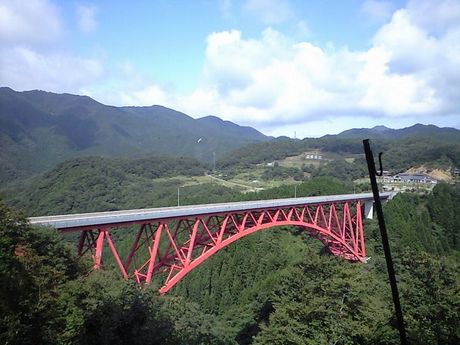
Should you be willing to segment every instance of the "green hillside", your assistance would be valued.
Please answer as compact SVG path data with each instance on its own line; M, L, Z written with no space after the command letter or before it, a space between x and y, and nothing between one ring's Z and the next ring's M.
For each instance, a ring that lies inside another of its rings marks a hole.
M305 171L314 172L318 175L324 175L329 169L332 174L334 169L339 173L331 175L342 179L348 176L339 171L355 171L347 177L353 179L360 177L367 171L364 158L362 140L367 138L371 139L374 153L383 152L384 169L396 172L403 171L415 166L427 165L433 168L449 169L460 165L460 130L449 128L440 128L433 126L416 125L412 127L396 130L378 127L371 129L353 129L337 135L328 135L317 139L307 138L300 140L281 138L265 143L256 143L239 148L225 155L219 162L219 167L223 169L245 169L258 165L280 160L313 151L323 154L325 159L321 163L319 169L309 166L313 162L304 160Z
M66 344L126 344L135 339L136 344L222 344L234 345L257 344L397 344L398 340L384 260L376 220L365 221L366 248L371 260L366 264L353 264L329 255L318 240L308 237L303 229L282 227L253 234L227 247L196 268L165 296L159 296L150 288L140 290L130 281L125 281L109 269L89 274L90 262L75 258L74 250L53 230L31 228L20 214L0 203L0 295L3 301L0 305L0 338L3 343ZM458 186L438 185L430 195L424 196L409 194L399 195L386 205L385 210L408 335L411 344L457 344L460 340L460 318L459 219L456 215L460 201ZM69 172L83 170L78 174L89 180L102 175L102 180L80 193L94 197L105 185L105 176L94 159L70 168L76 161L66 163L46 177L58 184L68 180L75 181ZM299 186L299 191L309 194L339 193L348 191L350 187L330 179L312 179ZM271 198L287 196L288 187L263 191L263 195L247 193L244 198ZM221 201L236 197L205 185L208 200ZM59 210L60 202L49 200L48 207L51 212ZM75 198L75 209L86 208L85 199ZM117 245L124 240L123 233L113 233ZM114 161L109 171L116 172L122 163ZM109 189L102 189L102 195L111 193L110 189L115 187L113 178ZM147 177L148 172L132 172ZM162 177L169 174L165 168Z
M48 172L25 181L11 184L0 192L8 203L22 209L30 216L35 215L74 213L116 210L123 209L169 206L177 205L177 189L181 188L180 204L205 203L219 195L232 194L232 190L221 187L206 180L204 174L207 168L204 164L190 158L178 158L162 156L152 156L145 158L120 158L84 157L67 160ZM209 192L209 198L202 195Z
M64 160L77 156L99 155L125 157L147 155L153 153L193 157L211 165L214 151L217 158L233 149L249 143L268 140L266 136L251 128L239 126L230 122L219 120L211 116L196 120L187 115L161 106L141 107L116 107L103 105L88 97L39 91L17 92L9 88L0 88L0 175L0 184L48 170Z

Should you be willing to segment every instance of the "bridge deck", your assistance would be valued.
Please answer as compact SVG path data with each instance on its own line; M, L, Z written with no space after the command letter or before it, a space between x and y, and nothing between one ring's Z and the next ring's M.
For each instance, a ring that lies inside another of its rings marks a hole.
M103 212L35 217L29 218L30 223L34 225L52 226L58 229L71 231L73 229L77 229L101 226L112 226L149 220L167 219L191 216L226 213L226 212L250 210L267 209L283 206L287 206L316 204L345 201L348 200L372 201L373 197L372 193L365 193L361 194L351 194L324 196L305 197L282 199L265 200L210 204L192 205L176 207L171 207L127 210ZM393 193L388 192L379 194L383 200L391 198Z

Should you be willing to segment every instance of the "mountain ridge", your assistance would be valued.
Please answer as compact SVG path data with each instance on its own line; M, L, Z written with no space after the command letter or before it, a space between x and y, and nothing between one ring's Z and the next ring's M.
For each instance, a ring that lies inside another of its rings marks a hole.
M376 126L372 128L355 128L347 130L337 134L337 137L344 138L348 138L365 139L365 136L369 136L374 138L395 139L402 139L413 136L421 137L426 136L435 139L443 140L460 139L460 130L450 127L439 127L432 124L426 125L418 123L411 126L398 129L389 128L384 126Z
M335 135L327 135L320 138L291 139L286 137L271 138L251 127L243 126L210 115L195 119L186 114L160 105L115 107L103 104L87 96L75 95L66 93L60 94L38 90L19 92L7 87L0 87L0 182L3 183L31 176L51 169L61 162L77 157L88 156L127 157L140 157L153 154L192 157L210 166L214 156L225 161L230 153L234 157L227 164L236 164L235 159L259 161L292 155L311 148L321 148L332 151L345 151L353 153L362 153L361 139L372 138L376 144L386 146L390 141L411 139L421 141L447 143L460 143L460 130L453 128L418 124L400 129L393 129L381 125L370 128L356 128L347 130ZM257 151L266 151L261 156ZM260 157L255 159L252 154ZM264 143L259 147L257 143Z
M252 143L271 139L255 129L249 129L227 121L217 123L204 119L198 120L178 111L157 105L146 107L119 107L104 105L89 97L69 94L59 94L37 90L19 92L4 86L0 90L0 145L3 149L0 153L0 182L6 182L46 171L62 161L75 157L91 155L112 156L138 156L156 154L192 157L209 164L212 160L214 153L218 157L231 150Z

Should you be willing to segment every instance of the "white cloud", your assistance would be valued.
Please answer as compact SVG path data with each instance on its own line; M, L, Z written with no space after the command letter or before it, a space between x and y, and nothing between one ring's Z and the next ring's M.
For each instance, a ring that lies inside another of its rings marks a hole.
M65 32L58 9L50 1L42 0L14 1L4 0L0 4L0 37L1 41L0 50L0 85L11 87L18 90L39 89L56 92L64 92L79 93L89 84L96 82L104 76L104 69L101 60L94 58L82 57L60 50L59 47Z
M101 63L95 59L81 58L66 54L58 53L51 53L43 54L29 48L21 47L15 47L7 50L0 50L0 79L1 83L18 90L31 89L42 89L48 91L59 92L78 92L86 85L95 81L103 75L103 68Z
M448 30L454 27L458 27L460 20L460 0L442 0L438 1L426 0L410 0L407 6L407 12L415 24L426 31L436 35L445 33L446 28Z
M232 0L220 0L219 3L219 9L221 13L221 14L224 18L228 18L232 16L232 11L233 5Z
M277 24L285 22L293 17L293 11L290 4L288 0L247 0L243 7L244 11L258 19L265 24Z
M140 89L135 89L129 92L124 92L120 94L120 102L125 105L132 105L134 104L142 106L159 105L169 105L169 101L167 93L159 86L154 84L150 84Z
M394 4L389 1L375 0L366 0L361 6L361 13L364 18L368 21L374 23L381 24L385 22L390 19L394 9Z
M394 12L374 35L369 49L357 51L331 45L324 47L313 44L304 37L293 38L271 28L265 29L259 38L247 38L238 30L216 32L209 35L200 83L193 91L186 95L180 95L173 89L148 78L136 69L133 63L125 62L107 72L100 59L76 56L56 50L40 49L43 40L30 26L27 17L37 21L39 16L48 13L50 20L41 27L53 40L58 37L62 27L58 12L49 2L39 0L27 2L26 11L8 0L0 3L0 20L0 34L0 38L9 44L0 47L0 83L20 90L37 88L58 92L85 93L107 104L120 105L146 105L159 104L182 111L193 116L216 115L243 125L252 125L271 134L285 134L302 136L330 132L345 127L357 126L354 119L364 126L383 123L388 125L413 121L427 122L431 119L449 119L450 123L460 116L460 7L460 1L410 1L407 6ZM288 2L266 1L248 1L245 8L249 12L259 10L260 19L268 23L277 24L293 15ZM300 24L299 30L308 35L308 26ZM86 29L95 29L91 23Z
M85 33L89 33L94 31L96 29L97 25L96 15L97 13L97 9L95 6L89 5L83 5L79 4L76 9L77 13L78 23L80 30Z
M44 0L29 0L25 1L3 0L0 4L0 41L3 44L39 44L51 42L57 38L61 33L62 25L58 15L58 11L54 5L48 1Z
M273 29L266 29L259 39L245 39L240 31L217 32L209 35L202 82L192 94L178 102L176 107L188 113L198 115L215 114L242 124L254 125L271 132L270 128L296 126L335 117L366 116L382 119L434 118L460 115L460 87L460 30L460 20L452 20L460 15L457 2L449 1L436 2L439 7L433 8L432 2L417 1L409 3L408 7L394 12L390 20L375 33L370 49L363 51L350 51L345 48L322 48L306 41L297 42ZM451 24L436 25L438 20L445 20ZM428 19L431 15L438 19Z
M175 94L175 90L167 86L158 84L148 78L142 73L135 68L131 61L126 60L119 64L102 78L93 83L89 83L81 92L105 104L117 106L143 106L160 105L168 107L175 108L178 103L178 99Z
M296 37L303 39L304 39L310 36L311 34L311 30L306 21L302 20L301 20L297 22L296 27L296 32L295 30Z

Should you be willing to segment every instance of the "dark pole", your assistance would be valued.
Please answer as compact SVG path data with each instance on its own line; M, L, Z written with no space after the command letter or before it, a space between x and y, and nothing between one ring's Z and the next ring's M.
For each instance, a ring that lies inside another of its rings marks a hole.
M407 342L405 329L402 310L401 308L398 289L390 247L381 203L376 177L375 163L372 151L370 148L369 139L365 139L363 142L368 168L370 181L372 188L375 206L379 224L379 225L388 273L397 320L401 344L404 345L408 344ZM380 169L382 169L381 162L380 163Z

